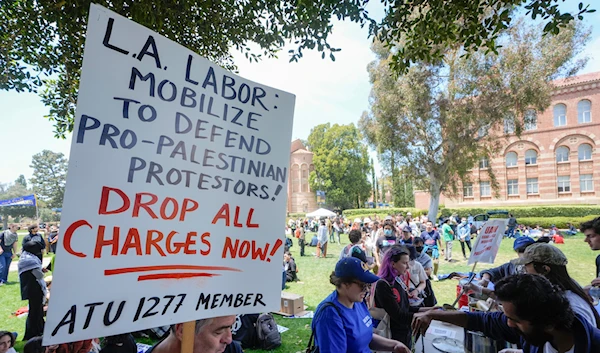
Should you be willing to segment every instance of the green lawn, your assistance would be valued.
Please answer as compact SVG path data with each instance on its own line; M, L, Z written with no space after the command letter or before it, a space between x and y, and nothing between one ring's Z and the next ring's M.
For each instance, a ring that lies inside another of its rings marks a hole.
M329 244L328 255L327 259L317 259L313 256L316 248L306 247L306 257L299 257L299 248L295 239L291 251L298 265L300 282L289 284L284 291L303 295L309 310L313 310L334 288L329 282L329 275L334 268L343 245L349 244L347 235L342 235L343 244ZM584 241L582 235L567 238L564 245L558 245L570 260L568 267L571 276L583 285L588 284L594 277L595 266L594 262L595 258L599 253L592 252ZM9 276L10 284L0 287L0 297L2 301L0 308L0 330L17 331L21 336L24 332L25 318L18 318L11 316L12 312L21 307L26 305L27 301L21 301L20 296L17 272L11 272ZM272 352L297 352L305 350L310 334L310 319L287 319L276 315L276 321L281 325L291 329L282 334L283 346ZM433 283L433 287L440 304L453 302L455 298L457 280L447 280ZM453 271L468 272L471 267L463 260L459 244L455 241L454 254L454 259L462 259L455 263L449 264L441 260L439 274L449 273ZM505 239L502 243L499 253L496 259L496 265L501 264L515 257L512 247L512 239ZM488 264L478 264L476 271L493 266ZM19 344L16 348L21 351L23 344ZM263 351L245 350L250 353ZM313 234L307 234L307 239L311 238Z

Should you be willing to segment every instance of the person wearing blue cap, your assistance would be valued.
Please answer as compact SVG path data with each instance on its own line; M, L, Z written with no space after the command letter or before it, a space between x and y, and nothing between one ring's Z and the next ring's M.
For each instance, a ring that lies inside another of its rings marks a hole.
M489 282L495 283L505 277L519 273L524 273L523 266L518 264L518 260L516 259L508 262L498 267L481 271L480 275L482 279L479 284L486 288ZM528 246L537 242L532 238L523 236L515 239L513 246L514 251L518 254L519 258L522 258L524 253Z
M348 257L340 260L336 265L335 270L330 276L330 282L337 288L318 305L311 326L314 334L315 344L318 348L320 353L369 353L373 350L400 353L409 353L410 351L403 343L382 337L373 333L372 318L364 300L371 284L380 279L370 271L367 264L354 257Z

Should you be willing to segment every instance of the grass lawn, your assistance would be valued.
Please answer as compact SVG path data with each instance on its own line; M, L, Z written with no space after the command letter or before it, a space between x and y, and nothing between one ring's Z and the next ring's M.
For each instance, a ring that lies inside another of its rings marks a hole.
M313 310L334 288L329 282L329 276L334 267L343 246L349 243L346 235L342 235L342 244L328 244L328 257L324 259L318 259L314 258L315 248L305 247L307 257L299 257L299 248L294 238L294 246L290 249L298 265L300 282L287 284L285 291L302 295L309 310ZM565 239L565 244L557 246L565 253L569 259L568 269L571 276L583 285L587 284L594 278L595 266L595 258L599 253L592 252L583 240L583 235L579 235ZM0 287L0 330L17 331L22 337L25 325L25 318L16 318L10 314L22 306L28 305L26 301L20 301L20 291L17 272L11 272L9 276L10 284ZM277 353L305 351L310 334L310 319L287 319L275 314L275 320L281 325L291 329L282 334L283 344L279 349L272 351ZM433 287L440 304L453 302L456 296L457 280L448 280L433 283ZM439 274L449 273L455 271L466 272L472 269L462 257L459 242L454 242L454 258L461 261L449 264L441 260ZM502 243L495 265L499 265L515 257L512 247L512 239L505 239ZM476 271L495 266L488 264L478 264ZM22 351L22 342L16 346L17 351ZM257 350L245 350L249 353L263 351ZM307 239L312 238L312 233L307 235ZM282 280L278 278L273 280Z

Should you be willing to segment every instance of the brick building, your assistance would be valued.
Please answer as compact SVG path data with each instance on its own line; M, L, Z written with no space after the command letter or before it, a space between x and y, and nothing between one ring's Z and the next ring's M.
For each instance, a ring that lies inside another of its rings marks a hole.
M308 150L303 144L301 140L298 139L293 141L291 145L290 172L287 189L288 194L287 213L302 213L311 212L317 209L316 191L310 190L309 179L310 172L314 170L313 159L313 153Z
M481 160L478 167L473 169L472 182L464 184L462 194L456 199L442 196L440 203L448 207L524 206L533 205L576 204L600 204L600 185L598 181L600 174L600 154L595 148L600 145L600 71L555 81L555 88L550 107L542 113L530 112L531 123L527 124L519 139L511 132L513 128L509 122L505 123L504 132L508 134L503 149L491 161ZM415 195L416 208L428 209L430 196L427 192L417 191ZM500 187L500 195L496 198L490 184L490 179L486 171L491 165Z

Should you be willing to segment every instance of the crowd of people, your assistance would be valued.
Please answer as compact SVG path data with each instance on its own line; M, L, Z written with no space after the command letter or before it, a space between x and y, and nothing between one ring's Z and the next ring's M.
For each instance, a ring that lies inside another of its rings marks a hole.
M567 269L568 259L559 248L549 243L547 237L535 238L519 234L516 225L513 236L516 258L497 267L484 270L478 274L478 281L465 285L465 290L494 299L499 310L494 312L468 312L443 310L438 305L430 282L435 279L441 255L447 261L452 261L453 242L459 240L464 257L478 231L467 217L452 216L435 225L424 217L414 219L409 215L394 216L354 219L350 224L342 219L318 220L316 228L318 258L327 256L327 242L340 242L345 233L350 243L343 247L329 279L335 290L317 306L311 326L314 334L312 345L322 352L351 352L364 353L376 351L409 353L414 346L416 337L425 334L433 319L484 333L488 337L516 343L523 352L545 353L600 352L600 317L594 305L594 299L590 295L600 284L600 254L597 258L595 279L584 288L571 278ZM18 270L22 298L28 301L28 314L23 340L27 341L24 347L25 353L70 353L105 352L132 353L137 351L133 337L128 334L105 338L102 343L98 340L89 340L48 347L43 347L44 308L50 299L51 281L45 274L53 265L44 266L42 262L44 251L53 251L50 240L58 237L58 228L54 227L45 236L39 233L38 225L31 225L21 243ZM232 339L231 329L235 315L196 321L194 352L242 352L241 346ZM181 351L182 325L172 325L165 337L149 349L149 353L173 353ZM17 227L12 225L0 235L1 256L12 260L17 252ZM600 250L600 217L580 225L579 229L592 250ZM300 256L304 256L305 236L313 223L294 223L289 225L300 246ZM297 267L291 253L286 249L284 259L286 281L297 280ZM0 353L8 353L15 343L16 333L0 331ZM4 260L0 279L6 284L4 269L11 265Z

